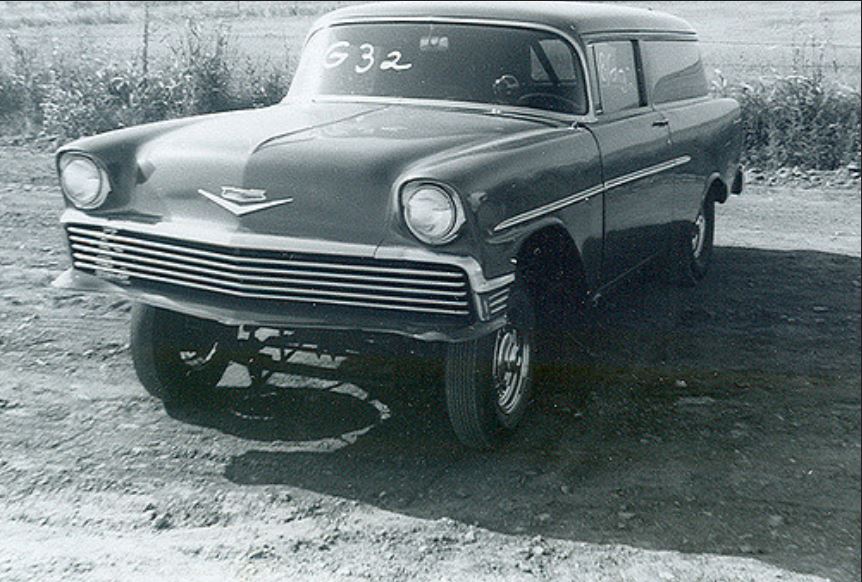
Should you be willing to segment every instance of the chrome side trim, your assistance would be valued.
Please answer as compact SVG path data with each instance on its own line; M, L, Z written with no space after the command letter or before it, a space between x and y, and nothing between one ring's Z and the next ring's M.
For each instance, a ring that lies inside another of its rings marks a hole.
M556 201L523 213L503 221L493 228L493 232L499 232L517 225L556 211L579 202L587 200L603 192L605 188L601 184Z
M491 230L496 233L554 212L574 204L588 200L597 195L629 183L687 164L692 160L691 156L686 155L621 176L558 200L514 216L501 222Z
M671 169L689 163L692 159L688 154L644 169L621 176L605 182L604 190L609 190Z

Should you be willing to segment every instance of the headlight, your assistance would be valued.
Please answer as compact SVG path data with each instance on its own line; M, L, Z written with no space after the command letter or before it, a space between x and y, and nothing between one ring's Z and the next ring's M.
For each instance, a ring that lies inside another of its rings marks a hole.
M413 235L419 240L428 244L437 245L449 242L455 238L464 222L464 214L458 198L440 186L424 183L406 186L402 192L402 204L405 223Z
M102 205L110 191L110 186L107 174L93 159L81 154L69 153L62 156L59 163L60 180L62 189L67 198L77 207L81 209L93 209Z

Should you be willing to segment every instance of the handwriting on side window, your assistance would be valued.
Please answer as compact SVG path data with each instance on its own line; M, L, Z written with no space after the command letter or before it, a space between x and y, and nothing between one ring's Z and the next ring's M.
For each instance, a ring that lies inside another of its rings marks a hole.
M352 46L346 41L341 41L333 44L327 50L323 66L327 69L333 69L343 65L350 55L346 51ZM371 70L377 63L376 49L372 44L364 43L359 46L360 63L354 66L354 71L358 74L364 74ZM414 64L400 62L404 55L399 51L395 50L388 53L378 66L381 71L403 71L411 69Z

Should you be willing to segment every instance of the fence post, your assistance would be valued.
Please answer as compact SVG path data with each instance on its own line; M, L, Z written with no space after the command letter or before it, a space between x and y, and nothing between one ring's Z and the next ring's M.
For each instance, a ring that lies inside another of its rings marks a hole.
M144 4L144 20L143 39L142 62L142 70L144 78L146 78L148 74L148 60L149 38L150 12L150 4L147 0Z

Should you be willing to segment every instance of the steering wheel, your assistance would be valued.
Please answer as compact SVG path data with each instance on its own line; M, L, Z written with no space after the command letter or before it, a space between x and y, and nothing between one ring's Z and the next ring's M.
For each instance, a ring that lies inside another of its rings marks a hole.
M523 95L517 101L517 105L530 106L535 102L544 101L549 105L552 110L565 113L571 113L579 110L580 106L577 102L553 93L536 92Z

